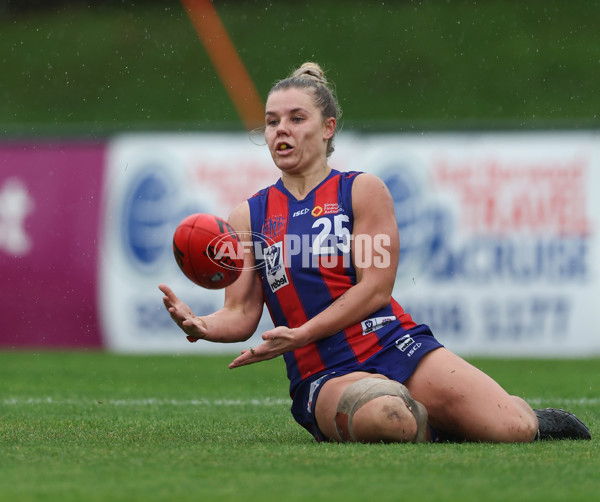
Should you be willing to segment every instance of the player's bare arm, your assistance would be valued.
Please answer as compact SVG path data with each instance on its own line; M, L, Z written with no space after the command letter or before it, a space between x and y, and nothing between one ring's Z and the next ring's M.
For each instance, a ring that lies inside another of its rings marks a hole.
M244 341L251 337L255 330L262 314L263 306L262 290L259 278L254 268L254 257L251 246L246 246L243 269L238 279L225 289L225 299L223 308L211 314L203 316L196 316L187 305L177 298L175 294L166 285L160 285L159 289L165 294L163 301L172 318L186 334L189 341L194 342L201 338L213 342L230 343ZM243 242L247 242L250 237L250 220L248 204L245 202L236 208L230 216L228 222L236 231Z

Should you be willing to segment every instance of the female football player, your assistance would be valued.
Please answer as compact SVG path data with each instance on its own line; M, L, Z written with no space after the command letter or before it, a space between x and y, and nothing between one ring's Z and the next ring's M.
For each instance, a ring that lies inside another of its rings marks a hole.
M166 285L160 285L166 308L190 341L234 342L248 340L256 330L266 302L275 327L262 335L262 344L243 352L229 366L233 369L283 355L286 363L294 418L320 441L409 442L450 440L498 442L530 442L537 438L590 438L588 428L572 414L557 409L533 410L522 398L508 394L496 381L443 346L425 325L417 325L391 295L398 265L399 237L392 199L384 183L374 175L358 172L339 172L328 166L340 111L336 100L320 66L307 62L289 77L276 83L268 95L265 112L265 139L281 178L236 208L228 220L244 241L253 236L240 278L226 289L224 307L211 315L197 316Z

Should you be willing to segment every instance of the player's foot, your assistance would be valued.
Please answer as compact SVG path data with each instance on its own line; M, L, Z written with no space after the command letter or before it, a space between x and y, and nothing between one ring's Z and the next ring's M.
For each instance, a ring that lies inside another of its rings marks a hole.
M548 408L544 409L538 409L534 410L539 422L539 428L536 436L536 440L546 440L551 439L555 440L564 439L583 439L587 440L591 439L591 434L587 426L573 414L561 409Z

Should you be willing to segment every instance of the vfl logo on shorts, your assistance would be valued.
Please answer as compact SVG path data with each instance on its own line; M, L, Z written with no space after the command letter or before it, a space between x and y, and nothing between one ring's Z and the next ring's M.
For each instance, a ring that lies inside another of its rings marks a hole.
M371 318L361 322L362 329L363 333L363 336L373 332L392 322L396 320L396 316L388 316L386 317L381 317Z
M290 283L285 270L283 258L283 242L277 242L265 249L264 256L266 271L266 278L273 293Z

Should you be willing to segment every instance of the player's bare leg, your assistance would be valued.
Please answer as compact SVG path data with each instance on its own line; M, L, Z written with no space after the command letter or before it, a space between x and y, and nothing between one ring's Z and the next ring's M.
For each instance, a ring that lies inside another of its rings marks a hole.
M490 377L461 358L444 348L439 348L424 356L413 375L405 383L413 398L422 403L427 409L429 416L429 424L435 429L460 439L471 441L510 442L529 442L535 439L538 428L538 420L530 406L522 399L508 394L501 386Z

